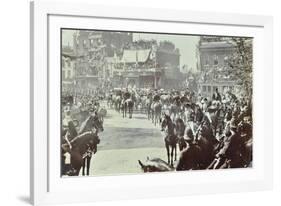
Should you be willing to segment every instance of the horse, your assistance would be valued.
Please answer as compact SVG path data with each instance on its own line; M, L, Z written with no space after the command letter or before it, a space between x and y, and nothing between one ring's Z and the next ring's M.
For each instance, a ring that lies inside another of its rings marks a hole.
M183 120L179 118L178 118L175 123L176 127L176 133L178 140L179 151L181 151L187 146L185 141L184 138L184 134L186 126L185 125Z
M107 113L107 110L105 108L101 107L99 109L98 107L97 114L99 119L103 122L105 117L106 117Z
M172 120L175 121L177 117L178 119L179 115L179 114L181 110L180 105L178 105L178 104L174 102L174 103L170 105L170 113L169 111L171 118L172 116Z
M113 100L113 95L112 94L108 94L106 98L107 102L107 106L108 108L112 108Z
M152 97L148 96L147 96L145 100L145 106L147 114L148 121L149 120L152 118L152 113L151 115L152 111L152 103L153 105Z
M160 124L161 114L162 108L162 104L158 101L157 101L151 104L151 115L152 123L154 123L155 127L159 122Z
M164 139L165 145L167 152L168 160L168 164L170 164L173 168L173 161L176 161L177 153L176 149L177 141L177 137L175 133L175 130L176 126L168 115L164 114L164 118L161 124L161 131L165 131L166 133L166 135ZM175 153L175 158L174 155L174 151ZM171 148L171 152L170 154L170 150Z
M129 99L123 100L122 107L123 113L123 117L124 119L127 115L127 111L129 115L129 118L133 118L132 117L134 106L134 102L130 97Z
M120 112L122 100L122 97L119 95L115 95L115 97L114 95L112 100L114 104L114 106L116 111Z
M147 107L146 106L146 102L147 96L142 94L140 96L139 104L139 108L141 113L146 113Z
M163 106L167 107L170 103L171 97L169 94L162 94L160 97L161 103L162 101Z
M134 105L136 110L140 109L141 105L142 107L141 102L142 104L141 100L141 96L136 92L132 93L132 100L134 101Z
M145 163L142 163L139 159L138 162L139 164L144 173L149 172L160 172L173 171L173 169L168 163L163 160L159 158L155 158L149 159L147 156L147 159Z
M93 120L92 125L88 123L86 118L85 123L83 122L80 129L79 134L83 133L87 131L92 131L93 139L86 145L87 149L83 156L82 174L84 177L85 173L85 166L87 170L87 175L89 175L90 163L92 155L93 152L95 154L97 151L97 143L98 145L100 141L97 133L104 130L103 125L103 116L102 119L101 119L98 112L97 111L93 114L95 115L90 115L88 122Z
M98 136L98 132L103 130L103 124L99 119L96 113L93 115L91 115L81 124L80 129L77 136L71 139L67 139L66 144L65 142L62 146L63 151L68 152L70 153L71 157L71 166L74 172L70 175L78 176L82 166L84 166L83 171L84 171L85 167L85 160L88 164L87 165L87 175L89 175L90 164L91 156L85 154L90 152L88 151L93 151L95 154L97 150L97 145L100 141ZM73 126L70 130L74 130Z

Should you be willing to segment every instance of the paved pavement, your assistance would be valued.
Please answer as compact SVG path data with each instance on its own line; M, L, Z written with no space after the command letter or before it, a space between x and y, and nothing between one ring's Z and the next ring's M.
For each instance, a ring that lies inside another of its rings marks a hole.
M147 157L158 157L164 160L167 159L165 147L164 146L163 135L160 131L160 126L154 126L151 121L147 119L146 115L141 113L134 114L132 119L122 117L122 114L111 109L107 109L107 116L104 120L104 132L99 134L101 141L98 147L98 152L93 157L91 163L90 175L115 175L142 172L137 160L139 159L144 161Z

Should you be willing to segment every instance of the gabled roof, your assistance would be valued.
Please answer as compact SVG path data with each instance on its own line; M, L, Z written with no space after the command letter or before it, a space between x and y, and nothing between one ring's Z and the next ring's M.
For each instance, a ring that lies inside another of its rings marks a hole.
M126 63L132 63L141 62L145 62L149 59L151 50L149 49L145 49L143 50L125 50L123 51L123 55L121 61L121 62Z

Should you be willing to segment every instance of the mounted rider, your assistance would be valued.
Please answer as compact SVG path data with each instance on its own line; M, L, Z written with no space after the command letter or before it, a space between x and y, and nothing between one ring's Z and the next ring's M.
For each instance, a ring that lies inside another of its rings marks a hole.
M190 115L190 116L187 122L186 123L186 128L184 133L184 137L185 141L189 143L190 144L194 144L198 139L197 140L198 136L199 128L198 123L197 125L194 121L194 115Z
M131 94L128 89L127 87L123 94L123 97L124 101L125 101L130 98L131 98Z
M159 102L160 100L160 95L156 89L155 92L153 96L153 102Z
M78 135L76 128L77 125L74 124L75 122L71 116L71 112L66 110L64 119L62 121L62 142L64 142L67 144L62 144L62 154L61 152L62 158L62 165L61 167L63 176L64 175L69 175L73 172L73 168L71 166L71 158L70 151L72 147L70 141Z

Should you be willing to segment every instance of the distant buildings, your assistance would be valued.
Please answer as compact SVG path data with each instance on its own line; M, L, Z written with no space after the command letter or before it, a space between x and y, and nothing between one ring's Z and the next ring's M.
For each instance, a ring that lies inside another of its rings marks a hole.
M233 90L237 85L237 77L233 73L233 68L229 67L228 61L233 55L235 51L235 46L231 43L231 39L226 37L222 38L223 37L208 37L202 36L200 39L198 48L199 52L199 66L200 72L199 87L199 91L202 95L207 96L211 96L217 87L220 92L223 92L229 90Z
M112 73L111 69L115 69L113 63L116 61L112 59L117 55L114 53L120 53L121 48L126 44L132 42L132 34L127 33L115 32L88 31L82 30L73 36L74 41L73 42L74 54L78 57L75 65L76 73L76 87L81 88L85 88L92 89L109 84L109 78Z
M174 44L168 41L164 41L159 43L159 46L155 40L139 40L128 45L124 48L119 60L117 68L114 74L114 85L118 86L134 88L176 88L180 87L179 80L181 77L179 69L179 61L180 57L179 50L175 48Z
M158 44L155 40L145 40L133 41L133 34L124 32L85 31L81 30L73 35L73 51L63 51L63 65L69 65L70 60L70 67L63 66L63 75L65 79L71 79L76 90L88 88L90 90L97 87L110 88L118 87L145 88L178 88L181 84L182 76L179 67L180 53L173 43L168 41L163 41Z

